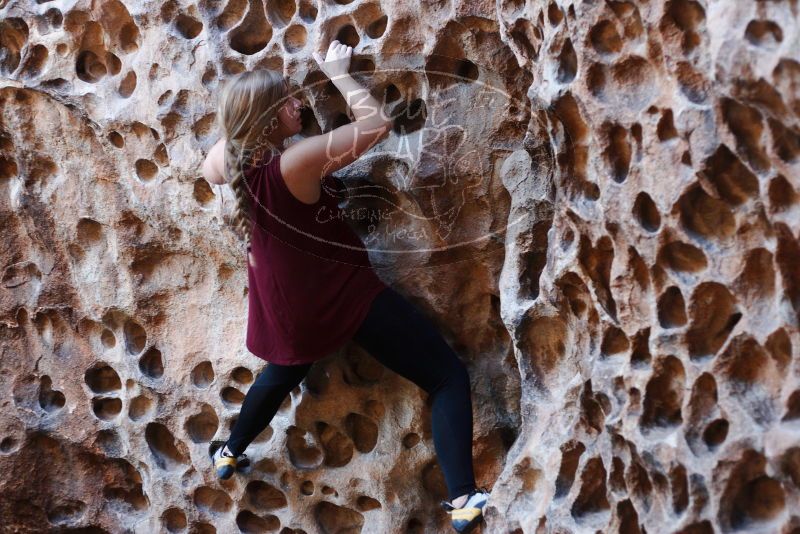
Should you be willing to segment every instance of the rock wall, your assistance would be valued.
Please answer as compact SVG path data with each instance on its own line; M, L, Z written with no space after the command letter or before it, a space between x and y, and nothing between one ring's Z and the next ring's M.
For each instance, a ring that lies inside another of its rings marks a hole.
M323 132L350 120L343 100L319 73L310 54L318 42L337 38L355 47L353 71L396 116L394 134L340 175L351 188L352 223L366 242L381 276L432 318L469 367L473 388L476 472L479 484L493 489L483 532L793 532L800 527L800 333L800 50L797 0L746 2L684 0L420 3L209 0L160 2L0 1L0 211L3 231L0 300L0 471L0 516L7 531L210 532L443 532L450 529L437 501L446 495L431 439L429 407L421 390L380 366L352 342L319 363L248 450L254 470L220 484L207 461L208 442L226 437L248 388L264 364L244 348L247 282L243 244L227 224L234 197L200 178L198 165L217 136L215 105L221 82L234 73L260 67L280 69L305 91L304 135Z

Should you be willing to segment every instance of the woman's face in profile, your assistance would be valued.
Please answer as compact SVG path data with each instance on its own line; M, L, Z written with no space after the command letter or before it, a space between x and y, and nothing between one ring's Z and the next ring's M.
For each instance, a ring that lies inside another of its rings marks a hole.
M287 137L298 134L302 129L300 109L306 104L297 97L302 97L302 91L293 84L287 82L287 95L282 103L278 113L278 117L285 131Z

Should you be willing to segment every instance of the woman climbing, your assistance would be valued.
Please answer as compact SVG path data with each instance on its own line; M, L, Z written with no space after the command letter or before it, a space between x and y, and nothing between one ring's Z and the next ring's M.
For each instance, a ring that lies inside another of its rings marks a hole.
M226 442L214 441L209 451L219 478L226 479L249 461L244 450L269 423L286 397L303 379L314 362L333 352L351 339L384 365L417 385L430 394L434 448L446 481L450 502L441 501L456 532L469 532L480 522L489 493L475 484L472 461L472 408L469 377L465 366L429 320L397 292L383 283L375 274L361 240L340 216L321 221L314 215L322 208L338 211L337 193L344 191L344 183L329 174L348 165L387 135L391 126L378 101L348 74L352 48L333 40L324 59L316 52L313 57L343 96L356 120L324 134L304 138L284 148L284 140L301 132L300 101L290 94L290 81L272 70L244 71L228 81L220 96L219 117L224 135L210 151L203 165L204 176L213 184L229 183L235 193L236 205L233 221L248 241L248 317L246 343L249 352L269 362L246 393L239 416Z

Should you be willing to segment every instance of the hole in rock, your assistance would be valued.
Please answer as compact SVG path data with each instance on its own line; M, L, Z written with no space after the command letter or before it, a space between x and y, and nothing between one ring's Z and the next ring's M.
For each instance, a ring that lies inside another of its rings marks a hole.
M737 206L751 198L757 196L759 192L758 179L738 158L726 145L720 145L716 152L705 161L703 173L714 185L721 198L733 206Z
M768 121L773 142L773 150L778 156L782 160L788 163L794 163L800 155L800 131L787 127L782 123L770 117Z
M103 60L96 53L91 50L83 50L77 56L75 65L76 73L79 79L88 83L98 83L107 73L107 68Z
M418 444L420 440L420 436L417 434L412 432L405 435L402 440L403 446L408 449L412 448ZM800 404L800 395L798 395L798 404Z
M420 98L416 98L407 105L402 103L395 107L391 114L394 119L392 126L392 131L399 135L406 135L410 133L415 132L423 127L428 117L428 110L424 100Z
M688 62L679 62L675 74L677 78L679 91L691 102L697 104L703 104L707 100L710 87L710 82Z
M658 263L666 266L676 272L682 272L695 273L704 270L707 266L707 262L705 254L700 249L689 244L677 241L674 241L663 246L658 253Z
M681 409L683 401L683 393L685 381L685 371L679 359L673 356L666 356L657 360L654 365L654 372L647 384L645 392L644 408L640 423L642 430L646 432L655 427L670 428L681 424L682 420Z
M657 125L657 135L660 141L664 142L678 137L678 133L674 125L673 117L673 113L671 109L667 109L662 112L662 116Z
M757 248L747 252L745 263L735 282L735 286L740 295L751 302L757 299L769 299L774 295L776 283L775 271L773 265L773 256L766 248Z
M306 22L314 22L316 19L318 13L318 9L311 0L300 0L299 7L298 11L301 19Z
M341 43L351 47L354 49L358 46L360 39L358 33L354 27L350 24L346 24L339 29L336 35L335 39Z
M651 354L649 348L650 326L637 332L633 339L633 347L631 355L631 362L633 366L641 366L648 365L651 360Z
M659 229L661 218L657 207L651 197L646 192L642 191L636 197L633 208L633 214L636 219L644 229L650 232L655 232Z
M252 8L248 10L247 15L240 25L230 32L229 37L229 46L235 51L245 55L252 55L264 49L271 39L273 31L266 18L265 13L260 3L251 3ZM226 14L224 10L219 20L223 20L223 24L229 22L228 16L235 14L230 11ZM229 72L229 74L235 74L235 72ZM229 5L235 3L230 1Z
M601 353L605 356L612 356L627 351L630 345L628 338L622 330L615 326L610 326L604 333L601 345Z
M627 177L629 172L632 152L631 146L628 140L627 130L619 125L606 125L607 133L607 145L604 154L608 163L612 170L612 176L616 183L623 183Z
M566 496L569 492L573 484L581 456L586 449L584 443L573 441L569 441L560 447L562 457L560 466L555 485L555 493L554 497L557 499Z
M157 176L158 172L158 167L153 161L146 159L138 159L135 163L135 168L137 176L143 181L147 182L151 180Z
M563 12L559 6L554 2L550 2L547 12L549 21L552 26L557 26L563 20L564 16Z
M162 523L164 527L169 533L177 532L181 532L187 528L187 520L185 512L179 508L172 507L166 510L165 510L161 517Z
M224 404L228 407L233 407L242 404L245 396L241 391L234 387L230 386L223 389L220 394Z
M387 15L383 15L369 24L366 28L366 33L369 38L373 39L377 39L381 37L385 32L387 25L388 19Z
M715 354L722 346L733 328L742 316L735 309L735 301L733 296L725 286L716 282L705 282L697 286L691 296L689 308L690 326L686 336L690 357L697 359Z
M275 531L281 526L280 521L276 516L269 514L265 517L259 516L248 510L241 510L236 517L236 524L240 532L247 534L259 534L265 532L270 532Z
M364 524L364 518L362 514L354 510L325 501L322 501L315 506L314 511L314 517L318 526L323 533L354 532L361 532Z
M119 33L120 47L124 53L129 53L136 51L139 48L140 34L138 27L134 22L131 21L126 23L121 27Z
M703 440L712 451L714 449L724 442L727 436L729 425L728 421L724 419L717 419L708 424L702 435Z
M193 39L201 33L203 29L203 25L201 21L186 13L179 13L175 20L175 25L180 35L187 39Z
M737 148L756 171L766 171L769 167L769 161L761 145L761 140L764 128L762 114L755 109L729 98L721 98L720 103L721 113L728 127L736 140Z
M34 78L40 75L44 69L49 55L47 47L41 44L35 44L29 51L25 63L22 68L19 75L25 78Z
M601 458L595 457L587 461L581 474L581 487L578 495L571 507L571 515L576 518L580 518L591 514L600 513L610 509L610 505L607 498L606 479L606 471Z
M88 218L81 218L78 222L76 230L77 238L81 244L86 245L98 242L102 237L102 225L96 221Z
M745 31L745 37L752 45L768 48L774 48L783 41L783 32L781 28L776 22L769 20L751 20L748 24Z
M196 365L191 372L191 379L193 384L197 387L203 389L208 387L214 380L215 376L213 367L210 361L205 361Z
M266 482L259 480L254 480L249 482L245 488L245 493L248 503L255 508L268 511L286 507L288 503L286 498L283 492Z
M377 442L378 436L378 427L372 420L360 414L354 413L350 413L345 420L345 427L357 450L362 453L367 453L373 450Z
M675 328L685 325L687 321L685 302L682 294L680 290L677 286L671 286L662 293L658 300L658 314L659 322L662 328Z
M104 363L97 363L86 371L84 375L85 381L93 393L106 393L118 390L122 388L121 380L117 372L111 367Z
M167 470L174 470L179 469L190 463L188 455L188 451L184 443L176 439L167 427L160 423L152 422L147 424L145 431L145 439L157 465L160 469Z
M354 451L353 443L347 436L334 427L323 422L316 422L316 429L324 454L324 464L330 467L340 467L349 463L352 458Z
M602 54L614 54L619 52L622 48L622 40L615 27L614 23L608 20L602 20L594 25L589 32L589 40L596 51Z
M786 504L786 494L781 482L765 474L766 459L762 454L752 450L747 450L742 453L740 461L733 467L726 481L726 486L723 494L728 497L727 502L720 504L719 517L721 522L729 523L730 527L735 530L758 529L759 525L764 524L776 518L784 511Z
M796 390L788 397L786 404L786 412L782 420L785 421L789 421L793 420L800 419L800 390Z
M0 443L0 452L5 453L3 454L8 454L12 452L17 448L18 442L15 438L11 437L4 437Z
M330 383L330 377L326 367L320 363L312 366L305 378L305 385L309 392L318 397L325 393Z
M556 75L557 81L563 84L568 84L573 81L576 75L578 66L577 55L570 39L566 39L558 56L558 69Z
M267 0L266 5L266 11L270 19L270 22L277 27L284 27L290 22L294 15L296 9L295 0ZM301 9L301 16L303 15L302 8ZM316 8L314 8L315 12L316 17ZM309 8L308 4L305 8Z
M194 182L193 195L196 201L203 206L207 205L214 199L215 195L209 183L204 178L199 178Z
M66 524L79 521L85 512L86 508L86 503L79 501L69 499L61 500L57 504L53 503L53 507L48 509L46 515L48 522L54 525Z
M304 26L300 25L292 25L285 31L284 36L283 45L287 52L292 53L298 52L305 47L307 39L307 32Z
M145 354L143 354L139 360L139 368L142 373L148 377L155 379L157 379L163 376L164 370L163 362L161 352L152 346Z
M135 397L130 401L128 414L130 419L134 421L138 421L143 419L149 415L153 411L155 404L151 399L143 395L140 395Z
M219 424L219 420L216 413L211 405L204 403L201 406L200 412L191 416L186 420L185 427L186 433L194 443L205 443L211 441L217 431Z
M45 375L41 379L38 400L41 408L48 412L54 412L64 407L65 403L65 395L60 391L52 389L52 380L49 376Z
M676 205L680 213L680 220L683 227L694 237L705 239L725 239L734 235L736 228L734 216L729 206L724 202L708 195L699 185L697 183L681 196Z
M231 379L241 384L250 384L253 380L253 373L246 367L241 366L234 368L231 372Z
M368 496L360 496L356 502L356 506L359 511L364 512L369 511L375 509L379 509L382 507L380 502L377 500Z
M200 486L193 492L193 503L199 510L213 516L221 516L228 513L231 509L233 505L233 501L226 491L206 486ZM212 532L216 532L214 529Z
M616 304L610 290L610 273L614 255L613 243L609 237L605 235L599 238L595 247L592 246L591 242L587 236L581 234L578 254L581 265L594 283L595 294L603 308L615 320L617 316Z
M290 426L286 431L287 435L287 447L291 463L296 467L302 469L312 469L319 466L322 462L323 458L322 450L315 446L309 433L298 427L294 426Z
M121 411L122 407L122 402L119 398L103 397L94 397L92 400L92 409L95 416L102 420L109 421L115 419Z

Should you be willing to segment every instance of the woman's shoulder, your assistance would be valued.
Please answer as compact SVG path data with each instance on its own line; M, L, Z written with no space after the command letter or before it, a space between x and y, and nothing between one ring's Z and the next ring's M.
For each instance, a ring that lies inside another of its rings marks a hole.
M307 167L304 163L302 154L303 154L302 150L297 152L294 148L297 143L294 143L278 154L277 170L283 174L282 169L291 168L302 169ZM323 182L334 178L333 174L328 173L323 176ZM286 155L285 161L280 158L284 155ZM282 168L281 167L281 161L284 161Z
M266 171L274 172L276 170L280 171L278 165L280 158L280 153L276 152L275 153L265 152L263 153L253 153L243 159L242 167L245 174L251 176Z

